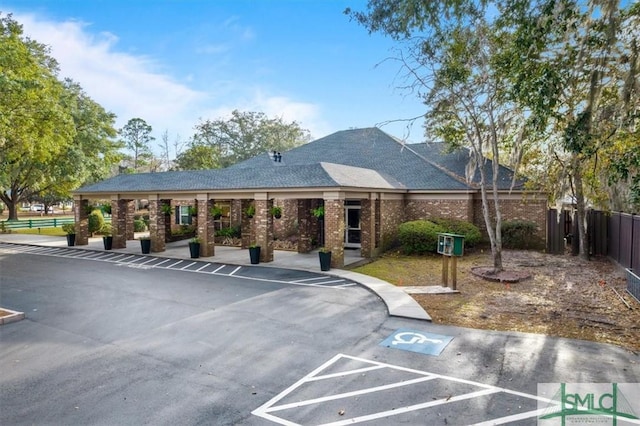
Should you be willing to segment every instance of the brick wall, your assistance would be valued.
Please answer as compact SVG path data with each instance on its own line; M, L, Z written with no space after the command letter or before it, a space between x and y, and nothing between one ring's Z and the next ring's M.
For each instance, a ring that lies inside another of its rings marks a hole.
M544 243L546 236L546 223L547 201L541 197L537 199L520 198L516 196L505 196L500 202L500 210L503 221L510 220L527 220L535 223L538 227L536 236ZM485 222L482 210L482 201L479 194L473 201L474 209L474 218L473 223L480 228L484 235L486 235L486 229ZM490 215L493 222L495 219L495 210L493 207L493 202L490 198Z
M406 221L405 208L405 203L403 199L393 200L384 200L380 200L380 239L379 246L383 252L397 244L397 230L400 224Z
M473 214L472 210L473 205L471 200L457 200L436 199L432 200L409 200L406 204L406 221L434 218L452 218L460 220L469 221L473 221Z

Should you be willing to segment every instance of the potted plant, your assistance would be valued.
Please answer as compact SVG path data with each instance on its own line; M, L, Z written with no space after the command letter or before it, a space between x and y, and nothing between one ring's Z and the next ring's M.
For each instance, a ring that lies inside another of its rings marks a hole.
M189 242L190 257L193 258L199 258L200 256L201 239L197 237L193 237Z
M172 208L170 204L168 203L163 203L161 206L161 212L166 216L167 216L171 215L172 211Z
M331 260L331 251L327 248L322 246L319 250L319 258L321 271L328 271L330 270Z
M222 208L219 207L215 205L210 209L210 213L212 217L216 220L220 219L222 216L223 212Z
M249 248L250 260L251 264L259 264L260 260L260 255L261 247L255 244L253 244L249 246Z
M68 246L74 246L75 244L75 236L76 238L75 229L75 224L73 223L67 223L62 225L62 229L66 234L67 242Z
M245 210L245 214L246 214L248 218L253 218L253 217L255 214L255 209L254 205L249 205Z
M270 208L270 213L277 219L281 218L282 214L282 208L278 206L274 206Z
M324 216L324 206L320 206L316 208L311 210L312 215L318 219L322 219Z
M112 248L113 237L112 234L111 226L107 224L105 224L101 230L103 234L103 241L104 249L107 250L111 250Z
M147 236L148 237L140 237L141 249L143 254L149 254L151 250L151 238Z

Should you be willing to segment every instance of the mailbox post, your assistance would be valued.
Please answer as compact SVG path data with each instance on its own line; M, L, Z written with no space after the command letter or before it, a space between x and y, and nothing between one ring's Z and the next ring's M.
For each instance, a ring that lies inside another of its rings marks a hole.
M438 233L438 241L437 252L443 255L443 261L442 280L445 287L448 287L448 279L449 259L452 259L451 265L452 285L452 289L456 291L457 279L457 257L461 257L463 255L464 245L464 236L450 233Z

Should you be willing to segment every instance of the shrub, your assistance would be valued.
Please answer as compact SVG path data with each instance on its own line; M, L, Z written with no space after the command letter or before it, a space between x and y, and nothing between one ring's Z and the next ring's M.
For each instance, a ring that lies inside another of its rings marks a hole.
M413 221L407 222L400 225L398 231L398 237L403 251L407 254L420 254L437 251L438 234L444 230L438 225L432 222L424 220Z
M476 245L481 241L482 235L479 228L470 222L456 219L442 218L430 219L442 228L444 232L462 235L465 237L464 242L465 247L472 247Z
M216 231L215 235L218 237L222 237L239 238L241 237L241 231L240 226L235 226L233 227L223 228L217 231Z
M66 223L62 225L62 230L67 234L75 234L75 224L73 223Z
M503 221L501 227L503 247L513 249L527 249L537 245L538 240L536 236L537 226L534 222L523 220L513 220L509 221Z
M135 221L134 219L134 232L142 232L146 231L147 228L145 223L144 221L140 219L136 219Z
M92 235L96 232L101 230L105 223L103 215L101 209L95 209L88 215L88 232Z
M101 229L100 230L100 234L107 236L111 236L112 234L112 228L111 224L105 223Z

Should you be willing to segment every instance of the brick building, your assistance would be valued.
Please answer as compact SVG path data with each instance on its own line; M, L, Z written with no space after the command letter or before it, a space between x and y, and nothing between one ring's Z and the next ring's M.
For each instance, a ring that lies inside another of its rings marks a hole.
M405 144L376 128L341 131L283 153L268 152L224 169L119 175L101 182L83 187L75 192L76 244L87 244L87 207L91 200L111 200L113 248L123 248L133 237L133 200L148 199L152 251L159 252L165 250L165 234L170 227L188 223L197 224L197 233L202 241L202 257L214 256L216 220L242 227L242 247L256 244L261 246L261 262L272 261L274 235L297 234L297 252L308 252L320 244L332 250L332 267L343 267L345 249L360 249L362 257L373 257L394 243L398 226L405 221L434 217L452 217L469 221L484 229L478 171L469 181L465 176L469 155L465 149L447 154L442 144ZM512 189L513 171L500 166L498 191L503 219L521 219L534 221L539 227L540 237L544 239L547 202L544 194L523 191L523 181L515 180ZM224 208L224 216L221 220L211 215L213 205ZM282 219L275 219L271 213L275 204L283 209ZM323 207L325 217L319 218L311 212ZM487 162L488 181L492 180L491 163ZM245 213L250 205L255 211L251 218Z

